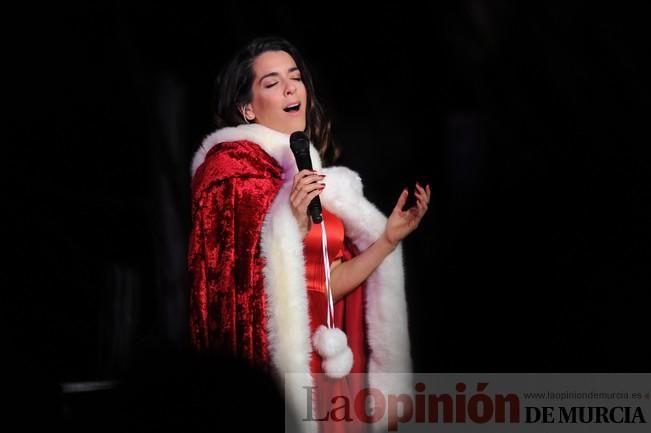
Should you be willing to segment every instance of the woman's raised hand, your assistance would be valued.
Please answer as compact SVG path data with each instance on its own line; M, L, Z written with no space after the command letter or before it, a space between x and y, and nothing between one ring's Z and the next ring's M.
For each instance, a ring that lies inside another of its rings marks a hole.
M431 193L429 185L424 188L417 183L415 193L417 200L416 204L410 208L404 211L402 209L406 202L408 195L407 189L403 190L386 224L384 235L385 239L394 246L417 228L426 212L429 204Z

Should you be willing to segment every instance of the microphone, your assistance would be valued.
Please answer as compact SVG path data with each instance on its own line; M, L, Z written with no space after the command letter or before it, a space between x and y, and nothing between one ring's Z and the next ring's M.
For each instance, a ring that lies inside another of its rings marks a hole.
M309 152L309 141L305 133L301 131L296 131L290 135L290 147L294 155L297 165L299 171L306 169L312 170L312 164ZM313 223L317 224L322 222L322 211L320 199L317 195L310 202L308 206L308 212L311 217Z

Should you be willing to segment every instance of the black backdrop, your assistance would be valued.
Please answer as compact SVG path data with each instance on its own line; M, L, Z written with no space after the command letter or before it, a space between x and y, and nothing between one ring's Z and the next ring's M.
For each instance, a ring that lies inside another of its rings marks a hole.
M649 97L645 14L626 6L599 6L593 2L525 5L520 2L465 0L417 6L404 3L355 9L323 3L306 8L284 2L236 2L214 5L168 2L133 5L118 1L89 5L26 8L8 15L11 26L5 37L9 124L3 158L9 204L5 209L5 254L9 257L3 290L8 310L11 360L59 382L110 379L129 369L138 354L187 347L185 254L189 221L189 161L202 138L211 131L212 80L228 55L253 36L278 33L292 40L304 54L315 75L318 90L333 119L336 139L343 149L342 163L361 173L368 197L387 213L401 189L414 174L428 176L433 190L432 208L418 231L404 242L414 364L417 371L648 371L647 346L650 233L648 133Z

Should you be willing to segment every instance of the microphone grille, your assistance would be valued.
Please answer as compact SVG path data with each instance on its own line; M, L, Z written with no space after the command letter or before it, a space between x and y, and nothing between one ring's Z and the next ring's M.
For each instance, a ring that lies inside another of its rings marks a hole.
M309 145L309 141L305 133L301 131L296 131L290 135L290 147L293 153L304 152L308 151Z

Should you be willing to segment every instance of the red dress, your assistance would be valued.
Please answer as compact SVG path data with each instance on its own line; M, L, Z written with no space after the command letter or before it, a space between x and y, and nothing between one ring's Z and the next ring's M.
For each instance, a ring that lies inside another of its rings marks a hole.
M365 376L357 373L367 373L367 347L365 339L364 301L363 286L359 286L335 303L335 325L346 333L349 345L353 353L353 364L350 375L340 379L327 378L321 366L322 360L319 354L313 350L311 354L311 370L315 385L316 418L321 420L325 417L338 422L318 422L323 432L342 432L361 431L364 426L355 421L351 422L345 421L345 409L340 409L345 399L338 398L334 403L330 399L345 396L350 403L350 417L355 419L353 404L357 393L365 387ZM327 310L324 267L322 253L321 228L320 224L314 224L304 240L304 248L311 334L312 336L320 325L327 325ZM344 233L344 225L338 217L323 208L323 222L326 226L329 259L331 264L337 259L349 260L353 257L352 246L346 245Z

